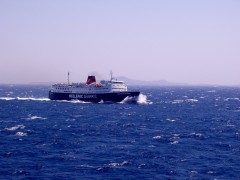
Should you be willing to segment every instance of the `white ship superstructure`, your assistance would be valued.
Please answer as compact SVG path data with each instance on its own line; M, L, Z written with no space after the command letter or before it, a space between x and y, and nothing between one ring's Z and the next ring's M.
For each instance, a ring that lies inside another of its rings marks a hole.
M127 87L124 83L123 81L112 80L110 81L101 81L99 84L95 83L88 84L82 83L76 83L68 84L60 83L52 85L51 91L53 92L60 93L103 93L116 92L120 92L127 91Z

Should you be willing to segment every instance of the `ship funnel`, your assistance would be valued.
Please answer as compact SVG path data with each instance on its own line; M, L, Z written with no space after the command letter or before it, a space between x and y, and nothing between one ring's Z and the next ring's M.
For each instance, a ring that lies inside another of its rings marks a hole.
M96 83L96 81L95 76L88 76L88 78L86 84L89 84Z

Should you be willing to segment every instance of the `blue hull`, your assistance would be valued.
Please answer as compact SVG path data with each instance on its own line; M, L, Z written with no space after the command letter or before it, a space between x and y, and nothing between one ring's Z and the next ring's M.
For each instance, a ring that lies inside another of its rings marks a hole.
M123 101L126 97L135 97L139 96L140 92L136 91L117 92L108 93L96 94L87 94L69 93L58 93L49 91L49 99L54 100L79 100L87 102L97 102L95 103L102 101L119 102Z

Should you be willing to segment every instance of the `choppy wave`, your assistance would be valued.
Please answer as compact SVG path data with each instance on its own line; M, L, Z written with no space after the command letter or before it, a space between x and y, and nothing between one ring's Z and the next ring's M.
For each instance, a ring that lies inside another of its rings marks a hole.
M105 179L109 177L113 179L240 179L238 170L239 166L240 128L239 114L240 108L240 89L228 89L217 88L215 93L206 92L216 88L193 88L191 92L188 87L182 88L176 87L147 88L141 90L145 95L141 94L136 103L150 104L152 100L153 105L118 104L114 103L107 105L94 103L83 105L73 103L86 103L79 101L60 101L40 102L44 100L50 100L36 97L47 97L45 92L38 91L26 95L25 90L29 91L29 87L25 87L9 96L4 93L0 94L4 98L0 100L0 141L1 151L0 155L1 163L10 166L0 166L1 175L2 179L25 179L36 179L41 171L43 179L50 179L55 176L64 179ZM13 97L32 97L18 99Z

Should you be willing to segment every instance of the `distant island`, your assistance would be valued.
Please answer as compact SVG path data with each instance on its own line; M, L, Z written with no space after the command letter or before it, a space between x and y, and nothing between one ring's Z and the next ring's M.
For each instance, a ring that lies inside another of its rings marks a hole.
M131 79L123 76L119 76L117 77L116 78L116 79L124 81L127 85L142 86L186 86L189 84L179 83L175 83L164 80L150 81L137 80Z
M121 76L117 76L119 77L115 77L113 78L121 81L124 81L126 85L135 86L187 86L190 84L179 83L175 83L164 80L152 81L137 80L128 78L129 77ZM51 85L56 83L60 83L58 82L32 82L28 84L37 85ZM100 80L99 78L98 80Z

